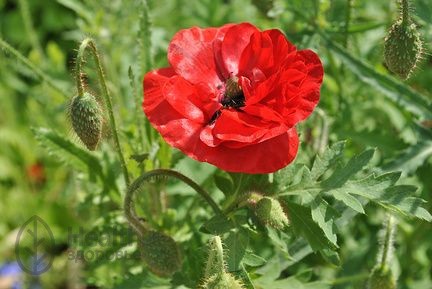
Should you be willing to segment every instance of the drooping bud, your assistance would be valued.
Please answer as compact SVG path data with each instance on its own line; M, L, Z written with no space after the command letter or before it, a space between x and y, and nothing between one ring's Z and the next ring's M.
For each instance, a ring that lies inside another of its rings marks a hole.
M403 79L407 79L416 67L422 57L423 49L423 44L419 33L415 24L411 20L409 14L410 13L409 9L408 0L403 0L401 4L401 18L395 22L390 29L385 39L384 52L384 56L386 64L389 70L396 74Z
M369 278L368 285L368 289L396 289L396 281L393 275L391 270L386 266L376 266L372 271Z
M262 223L270 226L276 229L280 230L287 226L288 226L289 222L288 218L285 213L279 201L273 198L269 197L262 197L256 204L255 208L255 212L257 217Z
M96 100L93 95L87 92L84 92L83 96L75 96L72 100L70 107L70 115L73 129L81 140L89 150L95 150L100 141L102 136L103 114L100 105Z
M155 274L162 277L168 277L180 270L182 264L182 260L178 246L172 238L162 233L155 231L150 231L145 234L140 242L141 255L150 270Z

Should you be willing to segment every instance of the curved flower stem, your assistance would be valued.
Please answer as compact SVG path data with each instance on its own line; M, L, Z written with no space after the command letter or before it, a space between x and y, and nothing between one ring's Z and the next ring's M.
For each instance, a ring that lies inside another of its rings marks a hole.
M97 67L98 76L99 80L102 90L102 94L104 98L108 113L109 117L110 124L113 135L115 146L121 165L126 185L127 187L130 184L129 175L126 164L120 144L114 115L112 105L111 97L108 90L102 66L100 59L94 40L90 38L86 38L81 44L78 51L76 63L76 69L75 74L77 86L78 94L80 96L82 96L84 91L84 86L83 81L81 76L82 72L82 67L84 60L84 54L86 49L88 48L92 54Z
M2 48L5 52L9 53L14 56L17 60L26 66L34 73L36 77L43 81L49 86L56 91L66 98L70 97L58 86L54 82L51 77L46 74L40 69L36 66L27 58L1 38L0 39L0 48Z
M135 209L133 205L133 198L136 191L140 188L142 184L151 179L155 177L165 176L169 177L173 177L185 183L195 190L211 207L215 213L221 215L222 211L207 192L199 185L189 178L182 174L178 172L172 170L166 169L156 169L151 171L150 171L143 174L134 181L127 189L124 201L124 212L127 219L131 225L137 232L141 236L145 235L148 230L140 221L137 217Z

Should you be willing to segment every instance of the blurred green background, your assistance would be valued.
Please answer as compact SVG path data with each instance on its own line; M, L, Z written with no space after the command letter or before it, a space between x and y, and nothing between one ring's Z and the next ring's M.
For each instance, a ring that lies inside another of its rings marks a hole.
M58 244L52 269L39 278L43 288L169 288L166 281L153 277L135 260L76 262L67 260L67 228L81 226L87 230L100 230L113 224L126 227L122 214L120 198L123 185L118 164L110 144L109 136L95 155L103 162L104 175L115 183L108 190L88 172L88 168L54 146L39 140L37 128L48 128L80 145L71 130L68 118L68 103L76 92L74 82L74 59L78 45L87 35L94 38L101 53L120 128L121 142L127 156L149 152L152 157L143 164L146 168L157 167L173 167L192 176L206 186L217 198L220 194L212 183L215 170L212 166L197 163L172 150L159 139L153 144L140 145L137 121L142 115L137 114L137 100L142 94L141 82L145 71L167 65L166 52L170 39L180 28L217 26L232 22L250 22L262 29L279 28L287 35L288 39L300 48L311 48L319 54L325 66L325 76L319 108L300 128L302 148L298 158L308 162L323 145L344 139L348 140L347 157L367 147L377 147L374 164L383 170L402 170L404 178L402 182L419 186L417 196L432 201L432 153L431 120L416 114L409 108L419 106L416 102L400 103L397 98L405 98L404 88L410 87L425 99L432 100L432 57L426 52L419 68L408 81L403 83L386 70L383 61L383 43L386 32L399 15L396 1L374 0L299 0L273 1L229 0L149 0L153 66L149 67L143 54L143 3L139 1L18 0L0 0L0 37L18 50L58 86L62 92L53 89L7 51L0 53L0 263L13 262L15 237L20 226L33 215L41 216L50 226ZM384 219L384 211L372 206L365 215L359 215L340 229L339 241L342 267L333 267L316 255L309 254L297 262L292 262L283 272L285 277L296 275L309 280L331 280L330 288L364 288L365 277L374 265L378 248L377 235ZM399 277L399 289L432 289L432 225L416 220L400 219L396 241L394 267ZM154 225L190 242L190 255L197 254L204 258L204 241L196 236L189 225L196 223L197 229L208 214L198 206L190 214L194 202L190 192L171 183L172 194L167 204L174 209L158 208L141 199L144 215L158 214ZM428 0L413 0L414 20L428 48L432 39L432 3ZM88 62L89 86L97 93L98 88L92 62ZM200 277L201 261L189 264L190 275ZM128 162L135 176L142 168L128 157ZM374 71L394 80L392 84L377 78ZM129 67L133 70L136 94L130 84ZM182 287L189 288L186 281L177 281ZM325 37L318 33L317 26Z

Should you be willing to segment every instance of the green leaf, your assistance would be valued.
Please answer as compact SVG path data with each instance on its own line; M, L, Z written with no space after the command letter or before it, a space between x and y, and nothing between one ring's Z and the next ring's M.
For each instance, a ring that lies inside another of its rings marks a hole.
M346 66L349 69L360 78L360 80L369 85L370 88L375 89L381 92L388 98L415 115L423 119L432 119L431 103L426 97L403 83L391 77L377 72L374 68L352 55L344 48L332 41L325 34L320 35L325 39L329 48Z
M314 251L318 251L324 249L335 249L337 248L326 236L323 230L319 226L313 219L310 209L304 206L286 200L285 205L287 206L291 224L296 234L301 235L307 240Z
M205 223L203 225L200 230L204 232L213 234L214 235L221 235L229 231L235 227L231 220L229 220L226 216L222 215L216 215L213 217Z
M233 182L227 173L223 173L219 172L214 176L214 180L215 184L219 190L221 190L224 194L226 196L232 195L234 192L234 186Z
M326 149L322 156L317 155L314 161L313 165L311 169L311 178L316 180L326 172L336 161L342 157L345 145L345 141L341 141L335 143L330 147Z
M69 140L49 129L45 128L37 128L33 129L36 139L40 142L42 146L46 147L50 153L54 155L60 159L77 167L81 169L87 167L90 174L94 173L98 175L103 179L103 171L98 158L86 150L77 146Z
M265 265L267 261L263 258L259 256L254 254L250 251L247 250L244 256L243 260L243 264L253 267L259 267Z
M327 239L336 247L338 247L337 244L336 228L334 222L336 218L337 214L334 209L330 207L328 203L325 200L318 196L311 203L311 211L312 219L317 223L324 233Z
M360 213L363 214L365 213L362 205L359 200L354 197L351 195L345 192L346 191L342 188L343 189L336 189L331 191L334 198L342 202L347 206Z
M224 243L227 249L227 261L228 271L237 271L241 269L240 265L245 254L248 244L249 240L249 236L247 231L240 228L239 230L235 231L231 231Z
M339 187L345 183L349 179L357 173L361 171L369 162L372 158L374 154L375 150L373 149L369 149L356 156L350 159L348 163L344 166L335 170L333 174L326 180L322 184L323 186L328 188L335 187Z

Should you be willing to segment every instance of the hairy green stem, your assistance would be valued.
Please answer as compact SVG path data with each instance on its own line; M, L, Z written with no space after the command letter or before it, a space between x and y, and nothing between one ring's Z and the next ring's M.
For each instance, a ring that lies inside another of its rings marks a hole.
M70 97L58 86L57 85L51 77L46 74L40 69L34 65L31 61L10 45L7 42L0 38L0 48L1 48L8 53L9 53L13 56L19 61L26 66L34 73L37 78L43 81L49 86L56 91L66 98Z
M402 26L406 26L409 24L410 20L409 12L410 6L409 0L400 0L400 5L402 22Z
M382 254L380 262L381 267L385 267L389 262L391 257L391 253L393 245L393 236L395 228L395 223L393 218L390 214L385 225L385 232L384 241L382 247Z
M23 19L24 25L27 35L29 38L32 46L37 52L40 56L44 56L43 50L39 41L37 37L37 34L34 28L29 7L27 0L19 0L19 4L21 15Z
M78 50L75 75L76 79L78 94L80 96L82 96L84 91L84 86L82 76L82 68L86 49L88 48L93 56L95 62L97 67L98 76L105 104L106 104L111 128L113 135L115 146L121 165L126 185L127 187L130 184L129 175L124 156L120 145L112 104L111 97L108 90L103 70L98 51L95 44L94 40L90 38L85 38L82 42Z
M143 117L143 113L141 109L141 105L142 97L138 92L136 85L135 79L135 75L132 69L132 67L129 67L128 75L129 75L130 84L135 100L135 111L138 129L138 134L140 142L140 147L139 149L141 152L145 150L146 146L146 143L144 138L145 134L144 130L145 126Z
M156 169L151 171L150 171L143 174L134 181L127 189L124 201L124 212L127 219L131 225L137 232L141 236L145 235L148 230L141 222L138 218L136 214L135 208L133 205L133 198L136 191L140 188L142 184L151 179L155 177L165 176L169 177L173 177L185 183L195 190L210 206L216 214L223 214L219 207L214 201L208 193L199 185L189 178L182 174L178 172L172 170L166 169Z
M205 269L205 274L203 275L207 278L208 278L215 274L222 274L224 271L225 266L224 262L224 258L222 242L220 237L218 236L213 236L209 241L209 253Z
M141 0L142 7L141 7L140 26L139 35L141 50L141 70L142 74L146 73L152 67L151 46L151 24L149 14L149 10L147 0Z

